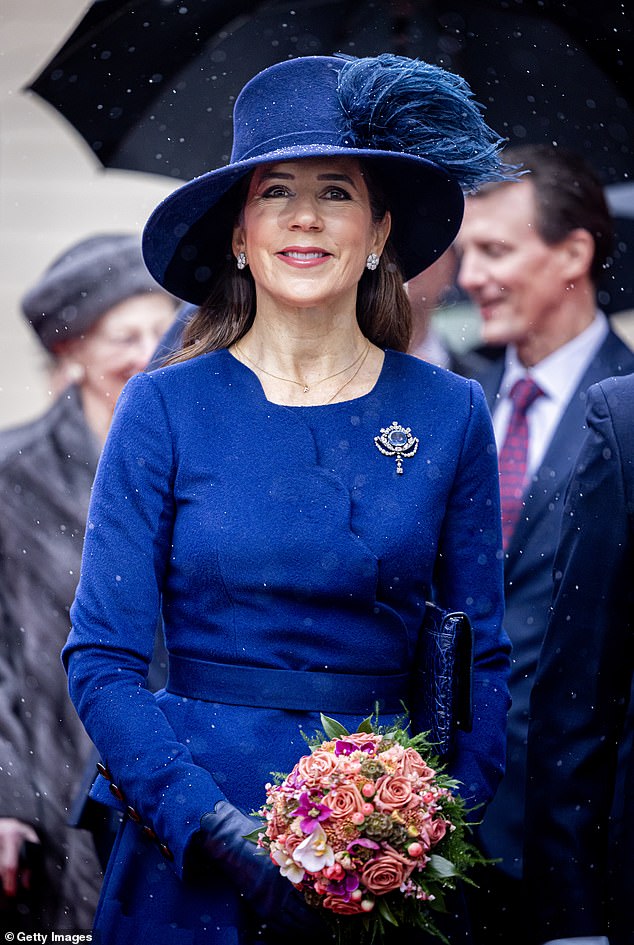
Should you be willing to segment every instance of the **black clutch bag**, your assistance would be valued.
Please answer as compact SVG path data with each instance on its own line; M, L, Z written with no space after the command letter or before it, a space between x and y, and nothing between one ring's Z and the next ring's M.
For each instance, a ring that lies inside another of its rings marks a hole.
M472 694L473 660L473 630L468 616L463 612L445 610L428 601L419 640L419 649L413 681L412 703L413 715L419 729L429 733L429 739L441 758L450 755L457 730L471 731L473 719Z

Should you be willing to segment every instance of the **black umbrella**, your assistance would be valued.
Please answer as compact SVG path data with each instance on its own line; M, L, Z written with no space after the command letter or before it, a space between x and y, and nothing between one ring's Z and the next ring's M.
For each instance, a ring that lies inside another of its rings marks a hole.
M627 180L634 163L634 87L629 74L634 56L632 22L620 0L602 0L600 7L588 0L576 0L575 5L548 0L224 0L95 0L68 40L29 86L74 125L104 166L155 173L185 180L228 161L231 145L231 115L236 93L253 74L274 62L299 55L345 53L361 56L389 51L419 57L464 75L487 110L487 121L511 143L551 142L582 152L608 184ZM632 302L631 277L616 291L614 273L603 302L609 308ZM628 238L617 246L617 272L634 268L624 262L632 241Z
M553 141L585 152L607 183L624 179L631 170L634 135L634 97L626 63L634 61L631 24L626 21L625 5L615 0L602 0L600 7L583 0L573 5L546 0L490 0L269 0L96 0L64 45L29 86L74 124L103 165L188 179L227 160L231 145L231 113L235 95L249 77L272 62L299 55L341 52L370 56L388 50L434 61L464 75L488 110L488 122L510 141Z

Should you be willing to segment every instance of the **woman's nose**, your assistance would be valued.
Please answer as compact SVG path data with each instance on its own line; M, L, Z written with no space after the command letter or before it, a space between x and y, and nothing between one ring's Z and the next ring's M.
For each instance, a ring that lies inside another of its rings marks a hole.
M135 373L143 370L152 358L161 339L161 335L151 331L141 334L128 344L126 351L127 359L131 370Z
M322 223L321 217L318 206L313 199L307 197L305 198L297 198L291 202L289 209L289 225L291 228L304 229L317 229L321 227Z
M139 361L142 361L144 367L148 364L154 355L162 337L162 333L150 332L146 337L145 335L142 342L138 347L138 354L137 354Z

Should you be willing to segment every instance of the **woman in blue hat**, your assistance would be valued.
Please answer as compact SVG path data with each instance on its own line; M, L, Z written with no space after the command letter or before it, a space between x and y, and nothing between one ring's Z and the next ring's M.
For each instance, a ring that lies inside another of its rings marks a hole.
M386 723L414 703L413 687L426 600L469 613L475 629L473 728L458 734L446 761L468 803L484 809L502 775L509 644L501 628L503 598L496 454L487 408L478 385L406 355L411 315L402 283L438 258L454 238L461 221L464 188L504 175L493 136L461 79L421 62L387 55L368 59L312 57L281 62L251 79L236 101L232 161L181 187L155 210L144 231L144 255L151 273L168 291L199 306L173 364L130 381L121 397L94 487L80 582L64 657L74 703L103 760L96 795L126 812L106 876L96 922L104 945L131 943L233 945L329 940L323 924L274 865L245 840L271 771L289 771L306 749L301 731L313 732L323 711L353 728L379 704ZM155 696L144 687L158 613L162 614L171 669L165 690ZM412 727L424 730L430 720L412 711ZM399 943L426 940L399 931Z

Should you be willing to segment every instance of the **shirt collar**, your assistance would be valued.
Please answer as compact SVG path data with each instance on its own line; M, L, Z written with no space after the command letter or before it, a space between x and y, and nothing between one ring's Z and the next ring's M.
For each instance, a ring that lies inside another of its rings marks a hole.
M507 397L516 381L528 376L535 381L546 396L556 402L567 403L578 384L590 361L605 339L609 331L608 321L604 313L598 309L590 325L574 338L553 352L528 370L520 363L515 346L509 346L506 351L504 373L499 393L502 398Z

